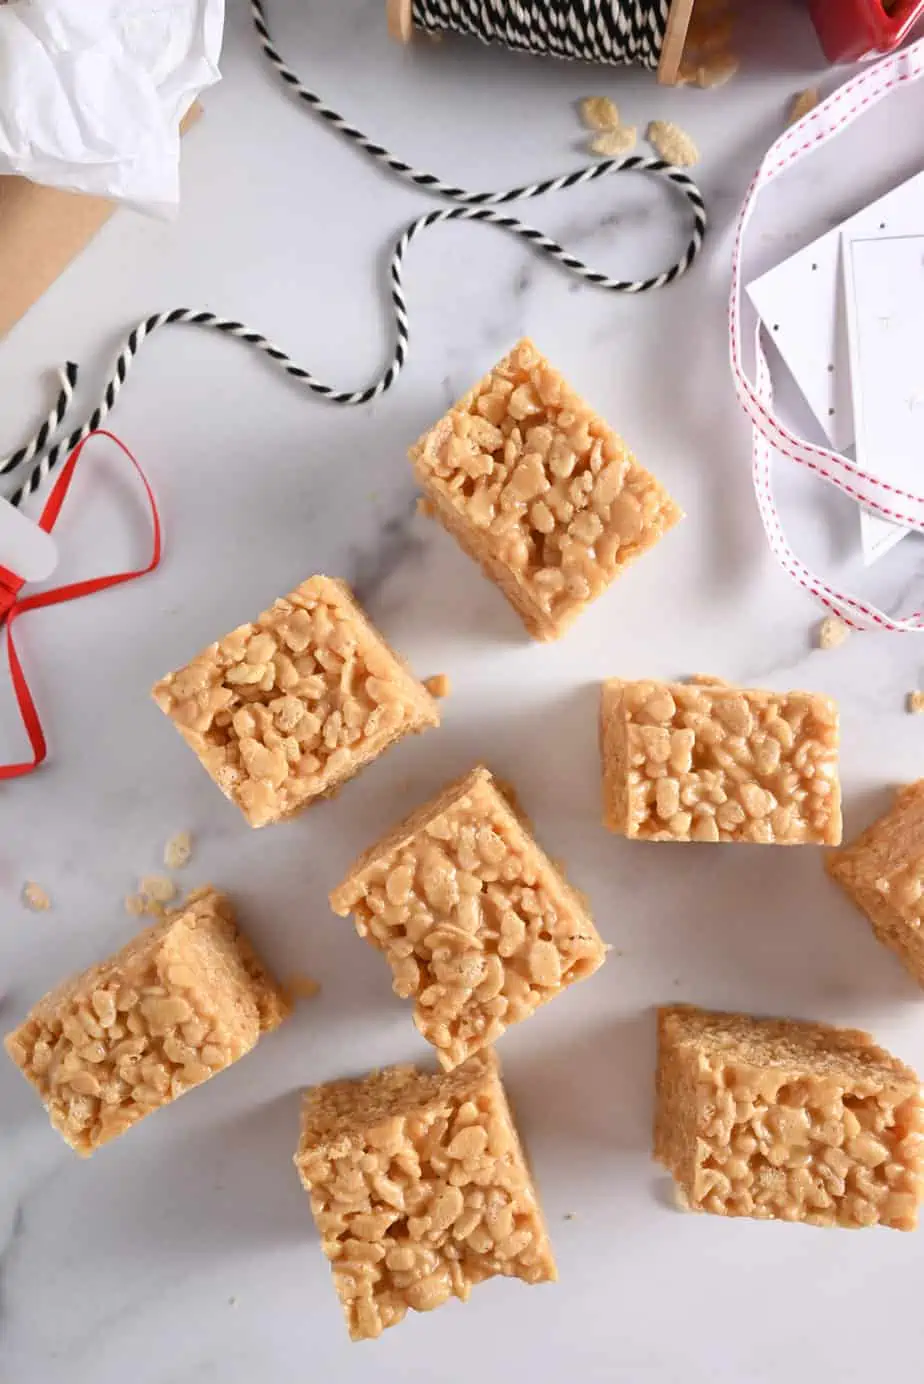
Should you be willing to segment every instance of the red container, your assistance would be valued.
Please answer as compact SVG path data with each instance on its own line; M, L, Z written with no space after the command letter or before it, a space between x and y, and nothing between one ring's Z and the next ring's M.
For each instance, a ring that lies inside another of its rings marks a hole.
M833 62L849 62L889 52L900 45L910 33L916 22L924 16L924 0L900 0L887 12L881 0L809 0L809 8L826 57Z

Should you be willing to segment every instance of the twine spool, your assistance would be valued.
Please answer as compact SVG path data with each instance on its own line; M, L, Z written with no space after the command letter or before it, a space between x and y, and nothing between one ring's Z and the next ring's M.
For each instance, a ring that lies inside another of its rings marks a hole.
M396 39L407 44L417 31L433 35L449 31L470 35L486 43L499 42L516 51L621 65L630 64L657 70L659 82L676 84L695 0L386 0L389 30Z

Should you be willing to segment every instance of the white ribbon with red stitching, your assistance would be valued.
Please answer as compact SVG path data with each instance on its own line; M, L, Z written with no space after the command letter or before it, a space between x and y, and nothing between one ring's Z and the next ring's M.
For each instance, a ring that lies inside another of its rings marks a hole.
M753 179L739 217L733 253L729 319L731 367L738 399L751 421L753 432L753 479L761 518L773 553L792 578L853 627L912 632L924 629L924 611L897 620L865 601L831 588L798 558L786 540L772 491L772 463L777 454L804 466L875 513L924 532L924 495L907 492L875 478L840 454L808 442L792 432L774 415L772 381L758 322L755 334L755 379L750 379L742 359L741 284L743 239L761 191L797 161L829 141L892 91L924 76L924 44L923 40L886 58L848 82L783 135L770 149Z

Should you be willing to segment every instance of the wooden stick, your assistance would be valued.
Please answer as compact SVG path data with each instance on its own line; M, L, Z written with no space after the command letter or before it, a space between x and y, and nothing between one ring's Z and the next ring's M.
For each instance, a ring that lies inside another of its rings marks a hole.
M695 0L672 0L658 68L658 79L660 83L670 85L676 84L678 77Z
M412 0L387 0L387 18L389 31L393 37L404 43L410 42L413 37L412 10Z

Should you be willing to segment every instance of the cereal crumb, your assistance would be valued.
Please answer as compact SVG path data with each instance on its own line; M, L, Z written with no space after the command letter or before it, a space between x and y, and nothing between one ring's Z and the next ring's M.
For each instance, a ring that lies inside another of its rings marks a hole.
M646 138L662 159L677 168L692 167L698 163L700 156L698 148L690 136L673 122L651 121L647 127Z
M281 987L289 999L293 1002L298 999L312 999L320 992L320 984L312 978L303 974L295 973L288 976L283 982Z
M139 892L126 896L124 903L126 911L132 917L146 916L157 919L165 918L167 911L164 903L176 895L176 888L173 882L160 877L147 877L139 881ZM160 893L166 897L157 898L152 890ZM168 885L171 893L165 893Z
M590 142L590 148L593 153L605 157L618 157L629 153L635 148L637 141L637 131L635 126L619 126L596 135Z
M787 124L791 126L800 120L819 104L820 96L818 88L809 88L798 93L793 97L789 111Z
M428 519L432 519L435 514L435 509L431 501L426 496L421 496L417 498L416 509L417 514Z
M564 1214L564 1220L569 1221L574 1221L577 1217L576 1212L569 1212Z
M143 877L139 880L138 893L150 903L165 903L170 901L177 895L177 886L171 879L165 876L152 875Z
M833 649L843 644L848 637L850 632L849 627L837 617L829 615L821 623L818 630L818 647L824 650Z
M237 1305L238 1299L234 1296L230 1296L228 1300L228 1306L234 1307Z
M620 124L620 120L618 108L610 98L598 96L584 99L580 103L579 108L581 117L588 128L598 131L614 131Z
M924 713L924 692L918 690L910 692L908 699L908 712L916 715Z
M433 698L442 699L448 697L451 693L451 683L448 675L443 673L432 676L424 680L424 686Z
M192 852L192 842L190 833L184 830L173 835L166 844L163 857L165 867L170 870L182 869L190 860Z
M27 881L23 886L21 895L24 906L34 912L41 912L48 911L52 905L51 898L45 889L35 882Z

